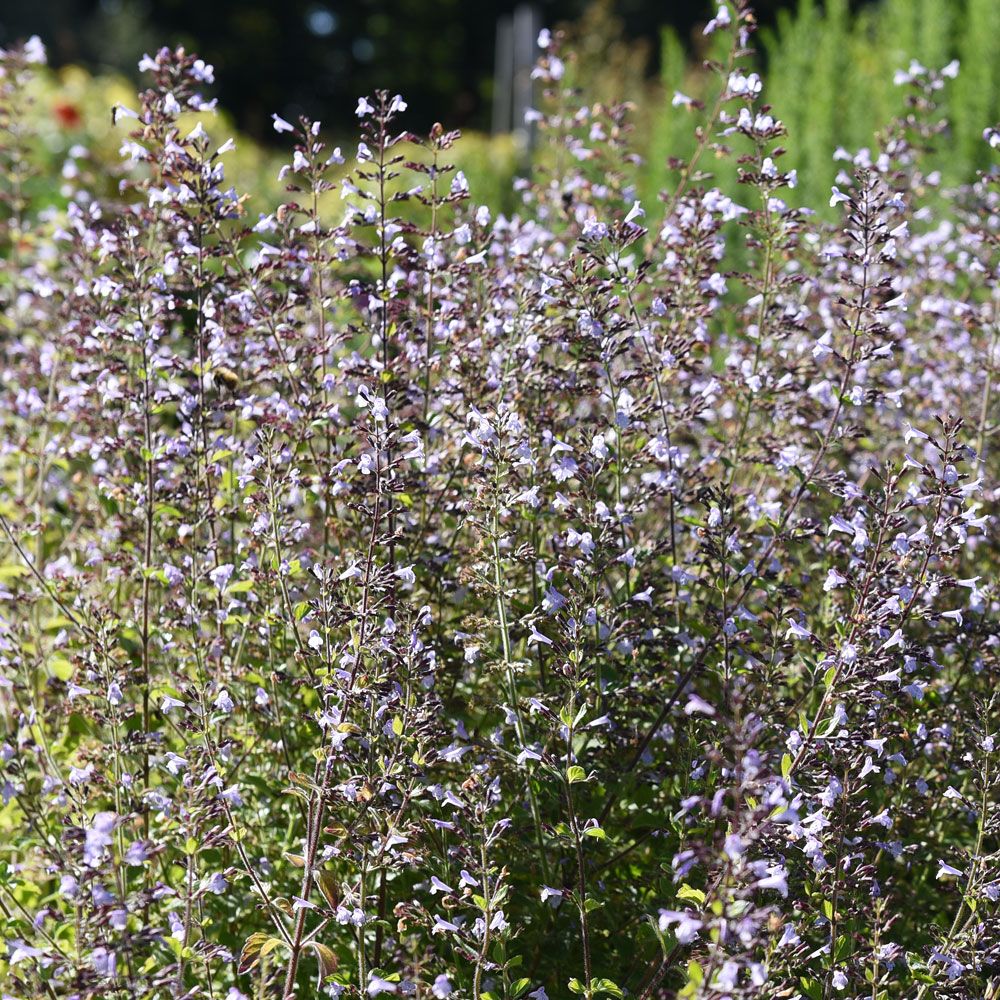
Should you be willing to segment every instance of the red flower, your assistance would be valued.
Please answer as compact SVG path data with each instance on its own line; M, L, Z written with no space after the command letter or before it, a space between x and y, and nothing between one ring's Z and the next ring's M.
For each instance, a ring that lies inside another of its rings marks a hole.
M54 105L53 110L54 116L62 127L68 129L72 129L79 128L82 123L82 114L77 106L68 102L60 102Z

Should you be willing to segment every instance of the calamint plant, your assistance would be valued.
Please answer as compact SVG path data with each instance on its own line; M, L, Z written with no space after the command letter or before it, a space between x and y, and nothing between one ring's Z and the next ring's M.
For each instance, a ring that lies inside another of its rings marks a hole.
M689 101L693 139L654 206L639 198L628 106L580 105L573 52L548 30L539 37L536 167L516 183L517 211L495 215L452 162L457 132L408 133L404 98L383 91L358 100L358 146L330 148L319 121L272 119L289 153L276 206L228 185L224 163L233 143L210 140L212 66L179 48L142 57L150 87L114 112L122 148L116 165L73 146L56 190L39 182L32 78L45 53L38 40L2 53L0 255L0 987L7 998L526 998L983 998L1000 996L1000 750L996 515L998 460L998 132L983 121L979 155L993 164L967 187L949 187L934 163L954 137L938 106L960 67L903 69L906 109L871 148L826 151L835 164L834 224L790 197L800 178L782 162L788 132L753 65L754 16L744 2L724 2L707 28L717 49L711 101ZM739 196L721 192L710 171L722 160L738 170Z

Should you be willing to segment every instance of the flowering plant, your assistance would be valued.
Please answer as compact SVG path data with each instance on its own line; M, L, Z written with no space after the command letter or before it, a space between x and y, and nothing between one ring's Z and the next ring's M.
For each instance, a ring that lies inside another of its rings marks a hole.
M842 220L832 227L783 200L798 178L781 167L783 124L748 64L754 20L743 2L721 6L709 29L730 39L712 105L700 108L695 152L676 167L653 230L635 192L627 106L577 106L559 36L543 32L536 76L546 93L532 119L547 150L519 187L520 211L494 218L450 160L457 132L404 132L405 101L386 92L359 99L357 150L328 149L316 121L272 119L291 147L282 205L263 215L225 181L226 144L177 124L180 113L211 114L212 67L180 49L142 59L152 81L134 110L118 106L123 158L115 198L98 197L86 148L73 149L59 204L33 198L33 142L23 112L40 43L3 53L2 397L0 448L0 644L3 774L0 977L6 996L255 997L410 995L498 1000L556 997L994 996L1000 973L995 542L998 172L949 192L921 164L947 127L934 112L942 73L908 73L909 111L870 148L846 157L831 200ZM744 197L722 195L705 169L713 156L736 159ZM342 163L339 222L325 210Z

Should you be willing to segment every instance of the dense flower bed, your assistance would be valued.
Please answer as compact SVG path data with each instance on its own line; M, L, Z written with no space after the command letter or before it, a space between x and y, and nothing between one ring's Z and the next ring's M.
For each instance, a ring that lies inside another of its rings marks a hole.
M948 192L922 166L924 149L949 141L933 104L948 75L912 67L909 116L888 126L878 147L840 156L835 227L784 202L783 125L749 66L750 12L723 6L710 28L732 39L711 106L692 105L699 141L662 196L654 229L634 193L626 107L577 107L556 37L541 35L540 168L519 184L519 213L495 219L448 161L456 133L406 134L404 100L383 92L358 101L358 149L327 149L317 122L273 120L290 145L286 203L266 216L223 179L226 150L177 120L182 111L211 114L212 67L180 50L142 59L153 82L134 109L115 108L124 154L115 199L83 147L66 161L58 205L37 196L25 107L38 44L3 54L2 406L0 410L0 704L3 719L0 984L8 997L274 997L406 995L477 1000L560 997L991 997L1000 981L996 542L997 172ZM716 156L738 159L743 196L722 195L705 172ZM339 223L322 208L346 157Z

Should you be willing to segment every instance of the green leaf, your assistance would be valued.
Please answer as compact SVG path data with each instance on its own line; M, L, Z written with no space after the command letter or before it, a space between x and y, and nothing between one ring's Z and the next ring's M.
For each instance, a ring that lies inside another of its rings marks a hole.
M521 978L513 983L511 987L511 996L515 1000L525 992L531 984L531 980L527 978Z
M704 973L699 963L694 960L688 962L687 973L689 983L698 986L704 982Z
M276 948L283 945L282 939L277 937L268 937L260 949L260 958L264 957Z
M586 781L586 772L580 765L572 765L567 770L566 774L568 783L573 784Z
M839 963L845 961L850 956L852 944L851 938L845 935L838 937L834 951L834 960Z
M706 894L701 890L692 887L685 883L680 888L677 893L677 899L692 900L700 905L704 905L706 898Z
M257 963L262 946L268 938L268 935L262 932L255 932L245 942L241 953L238 970L242 975Z
M781 773L783 778L786 780L791 772L793 761L791 756L787 752L782 756L781 765Z
M49 662L49 667L53 675L61 681L68 681L73 674L73 666L66 658L59 656L53 656Z
M821 983L815 980L804 977L800 977L800 985L802 990L810 1000L822 1000L823 992L823 987Z
M598 979L591 984L595 993L605 993L618 998L622 997L624 994L623 990L614 982L608 979Z

